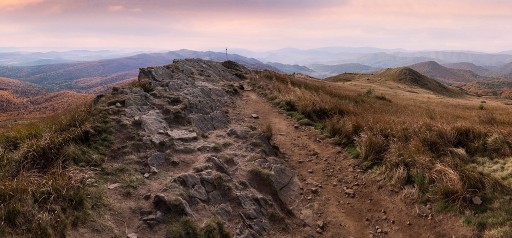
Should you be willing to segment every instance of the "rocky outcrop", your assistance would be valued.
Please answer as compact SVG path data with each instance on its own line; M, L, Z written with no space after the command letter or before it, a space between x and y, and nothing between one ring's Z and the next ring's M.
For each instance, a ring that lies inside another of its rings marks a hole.
M149 185L150 190L140 188L141 200L140 223L149 229L141 232L150 232L162 226L168 226L168 221L178 221L183 218L192 219L198 224L202 224L212 217L219 217L234 237L260 237L275 233L274 226L279 226L281 231L288 228L288 221L296 219L291 211L299 197L299 183L294 172L285 166L280 153L256 127L232 122L229 113L240 92L246 88L244 79L251 77L252 71L234 62L221 63L197 60L177 60L170 65L140 69L137 87L115 88L113 94L112 107L120 111L118 122L127 129L119 131L120 137L137 142L129 143L127 149L133 157L140 158L138 169Z

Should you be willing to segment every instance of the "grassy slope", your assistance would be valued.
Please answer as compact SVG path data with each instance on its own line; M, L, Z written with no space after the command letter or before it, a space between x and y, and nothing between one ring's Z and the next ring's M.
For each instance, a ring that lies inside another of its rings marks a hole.
M86 104L33 122L12 127L8 130L0 133L0 225L0 237L7 237L20 236L25 237L64 237L67 229L89 219L92 210L97 208L101 203L101 196L99 190L91 188L88 180L91 176L90 168L101 164L105 158L103 152L109 145L109 111L102 107L92 107Z
M60 111L78 104L84 101L90 100L95 96L88 94L84 94L68 91L62 91L50 93L38 86L33 84L6 78L0 78L0 120L2 121L16 119L23 119L43 117L48 116L58 111Z
M434 80L423 75L412 69L405 67L406 68L387 69L380 72L374 76L386 80L390 80L399 83L428 90L437 94L451 97L462 96L462 93L446 86Z
M375 171L386 178L390 183L403 189L410 198L422 202L436 202L439 209L447 209L474 215L463 215L466 223L474 225L484 233L492 237L506 237L512 235L511 222L512 217L510 200L512 181L510 177L511 172L512 139L512 108L497 102L489 102L484 105L476 98L452 98L442 97L425 90L416 90L412 94L410 89L387 81L380 83L375 81L369 83L364 80L345 83L335 83L304 79L264 71L254 82L256 87L270 99L302 123L317 126L333 137L337 138L342 147L360 162L360 167ZM483 205L474 205L472 199L478 196L484 200Z

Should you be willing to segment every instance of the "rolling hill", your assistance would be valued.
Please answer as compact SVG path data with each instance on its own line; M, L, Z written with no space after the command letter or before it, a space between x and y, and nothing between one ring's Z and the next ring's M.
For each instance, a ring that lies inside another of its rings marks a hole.
M38 86L33 84L6 78L0 78L0 119L13 118L35 117L49 115L56 112L79 104L85 100L90 99L94 96L92 95L84 94L68 91L62 91L50 93Z
M0 91L5 92L9 92L15 95L23 97L38 96L45 94L45 90L38 86L30 83L23 82L21 81L8 78L0 78Z
M490 68L485 67L477 65L472 63L466 62L461 62L459 63L453 63L443 64L445 67L453 69L467 70L471 71L481 76L486 76L490 72Z
M441 81L447 83L464 83L482 80L486 80L486 78L475 73L469 70L448 68L443 66L438 63L434 61L427 61L429 62L424 62L408 66L413 69L424 75Z
M454 89L448 87L441 83L422 74L418 72L413 69L406 67L401 67L403 68L387 69L379 72L373 77L379 78L383 80L392 81L398 83L420 88L430 91L437 94L452 97L460 96L464 94Z
M480 81L468 83L460 86L465 90L470 93L480 96L495 96L510 99L512 99L512 81L508 80L493 80L489 81Z
M313 70L305 66L285 64L274 62L269 62L271 63L266 63L269 65L278 69L278 70L288 74L299 73L311 75L313 75L317 73Z
M500 77L512 79L512 62L493 68L488 74L489 76L496 77Z
M320 74L322 78L338 75L344 73L365 73L374 72L379 70L379 68L372 67L370 66L357 63L349 63L345 64L331 65L315 64L311 65L308 67L314 70Z
M371 75L360 74L356 73L343 73L338 75L329 77L324 79L324 81L333 82L349 82L360 78L365 76L370 77Z

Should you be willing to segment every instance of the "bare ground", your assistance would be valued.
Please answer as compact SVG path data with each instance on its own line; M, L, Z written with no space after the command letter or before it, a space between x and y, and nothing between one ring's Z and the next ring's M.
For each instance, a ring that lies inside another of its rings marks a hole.
M413 204L407 203L403 193L396 189L391 188L376 176L372 176L358 169L355 165L357 161L348 157L341 149L315 129L311 127L297 126L295 121L285 115L283 111L275 108L268 102L252 91L245 92L237 103L236 109L231 112L232 121L242 124L250 124L254 123L261 129L268 125L273 127L273 143L284 153L288 166L298 172L298 177L302 184L301 205L293 211L304 221L304 229L293 229L287 237L304 237L308 235L323 237L471 237L472 233L471 229L462 225L459 219L453 215L436 213L431 205ZM316 230L322 221L325 227L322 232ZM252 113L259 115L259 119L255 120L249 117Z

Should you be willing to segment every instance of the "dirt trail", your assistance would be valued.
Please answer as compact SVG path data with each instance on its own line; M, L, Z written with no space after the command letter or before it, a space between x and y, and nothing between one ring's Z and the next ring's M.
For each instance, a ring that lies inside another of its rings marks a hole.
M230 114L234 122L245 123L255 123L260 129L269 124L273 127L273 143L278 146L287 159L288 166L298 172L298 177L303 187L303 192L298 210L293 212L301 219L305 221L304 229L293 229L289 237L446 237L471 237L472 231L468 227L464 227L456 217L446 214L437 214L431 206L406 204L400 192L389 187L377 179L357 169L354 165L356 161L347 157L342 150L314 129L310 127L297 126L295 121L286 116L283 111L275 108L269 103L254 92L246 91L238 101L236 110ZM321 222L325 223L323 231L316 231ZM257 114L260 118L256 120L250 118L250 114Z

